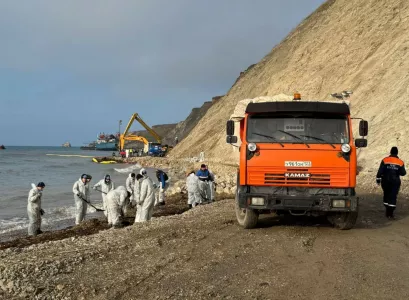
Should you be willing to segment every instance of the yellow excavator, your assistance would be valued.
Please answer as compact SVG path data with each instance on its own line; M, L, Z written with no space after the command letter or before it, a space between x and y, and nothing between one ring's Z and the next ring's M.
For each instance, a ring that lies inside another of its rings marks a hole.
M155 156L161 156L163 149L161 145L161 138L158 133L157 133L142 120L140 116L135 112L131 117L124 131L119 138L119 146L120 150L124 150L125 141L139 141L144 143L144 153L150 153ZM129 131L132 125L135 120L139 122L152 136L156 139L157 143L150 143L145 137L134 135L128 134Z

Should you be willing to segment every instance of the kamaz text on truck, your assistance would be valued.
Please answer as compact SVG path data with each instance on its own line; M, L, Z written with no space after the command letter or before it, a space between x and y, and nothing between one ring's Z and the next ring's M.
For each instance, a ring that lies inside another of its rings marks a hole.
M302 215L326 215L331 223L341 229L350 229L356 223L359 199L355 193L357 170L357 148L367 147L368 121L361 120L359 124L359 134L363 137L353 140L353 121L350 115L349 102L341 100L335 101L304 101L298 96L291 100L276 100L260 102L249 101L241 118L227 121L227 142L231 144L237 143L238 138L235 134L235 126L240 135L240 165L237 176L236 209L237 221L245 228L255 228L260 214L267 213Z

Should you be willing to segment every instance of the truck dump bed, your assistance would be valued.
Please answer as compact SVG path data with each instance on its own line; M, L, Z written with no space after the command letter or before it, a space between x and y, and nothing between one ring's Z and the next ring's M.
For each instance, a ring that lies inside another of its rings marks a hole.
M350 106L350 102L345 100L327 100L323 101L315 100L293 100L293 96L282 94L277 94L279 95L258 97L251 99L244 99L238 102L233 113L230 118L232 120L236 122L240 122L244 118L247 107L249 103L253 103L276 102L293 101L300 102L315 102L324 103L322 102L329 103L338 103L336 104L344 103Z

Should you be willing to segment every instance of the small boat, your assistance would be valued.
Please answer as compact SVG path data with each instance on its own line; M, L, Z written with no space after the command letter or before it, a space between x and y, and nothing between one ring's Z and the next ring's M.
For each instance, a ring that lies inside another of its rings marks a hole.
M0 150L5 150L6 149L4 145L0 145Z
M65 142L67 143L62 144L62 147L69 148L71 147L71 144L69 142Z
M109 160L105 157L101 158L95 158L95 156L92 160L93 162L103 164L113 164L117 163L117 162L113 160Z
M103 161L99 163L103 164L114 164L118 162L115 161Z

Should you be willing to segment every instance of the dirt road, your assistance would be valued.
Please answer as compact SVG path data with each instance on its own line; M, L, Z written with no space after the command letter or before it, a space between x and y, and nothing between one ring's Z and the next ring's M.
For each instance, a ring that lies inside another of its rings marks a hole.
M213 298L228 299L409 299L409 217L409 201L401 199L397 221L388 221L383 215L381 200L372 196L366 196L361 202L361 212L357 227L349 231L339 231L316 219L264 218L260 223L260 228L253 230L244 230L236 224L232 200L226 200L192 210L180 215L155 219L152 223L118 230L110 229L94 235L51 242L22 249L8 249L0 252L0 299L26 298L39 299L205 299Z

